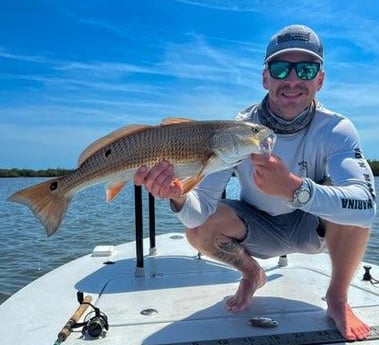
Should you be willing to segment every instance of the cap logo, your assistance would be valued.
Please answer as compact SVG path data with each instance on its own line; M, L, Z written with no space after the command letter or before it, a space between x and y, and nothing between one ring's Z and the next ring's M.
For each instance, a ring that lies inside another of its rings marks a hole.
M310 41L310 32L304 33L306 32L290 32L278 36L277 40L277 44L281 44L285 42L292 41Z

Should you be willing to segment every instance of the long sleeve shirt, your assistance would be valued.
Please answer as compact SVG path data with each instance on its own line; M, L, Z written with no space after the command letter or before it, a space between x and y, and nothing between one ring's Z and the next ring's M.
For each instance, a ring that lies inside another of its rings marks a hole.
M293 134L277 134L277 138L273 153L282 159L291 172L306 179L311 188L311 199L300 209L329 221L340 224L362 226L370 226L375 218L376 211L374 178L371 170L361 151L360 139L354 126L349 119L339 114L329 111L318 104L313 120L308 126ZM184 205L177 214L180 221L187 227L191 228L201 225L215 212L223 191L231 176L234 171L239 180L240 186L240 199L274 216L293 212L296 208L291 202L280 197L265 194L257 188L252 177L254 166L251 159L247 158L233 169L229 169L209 175L194 189L188 193ZM252 106L238 114L237 120L259 123L259 119L256 106Z

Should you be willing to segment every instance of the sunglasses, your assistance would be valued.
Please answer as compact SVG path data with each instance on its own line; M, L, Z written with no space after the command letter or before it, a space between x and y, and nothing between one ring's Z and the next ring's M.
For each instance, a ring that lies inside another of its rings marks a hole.
M318 62L298 62L278 61L268 62L268 67L270 74L273 78L281 80L286 78L290 73L293 68L295 69L297 77L303 80L311 80L315 78L317 74L321 67L321 64Z

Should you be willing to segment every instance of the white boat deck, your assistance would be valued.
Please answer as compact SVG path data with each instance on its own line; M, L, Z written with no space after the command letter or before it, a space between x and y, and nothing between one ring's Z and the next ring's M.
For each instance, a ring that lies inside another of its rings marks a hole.
M2 344L46 344L53 345L60 330L78 306L75 293L79 290L92 297L92 302L108 316L109 328L104 337L92 340L76 329L63 344L94 344L108 345L123 344L178 344L184 343L199 344L333 344L339 337L334 325L326 316L326 304L323 298L329 282L330 262L327 254L311 255L291 254L288 258L288 267L278 267L278 258L260 261L268 277L268 283L257 292L249 309L239 313L225 311L224 306L227 296L233 295L239 284L240 275L238 271L203 257L199 259L196 252L181 234L165 234L157 237L157 255L149 255L146 240L144 276L136 277L135 243L128 243L115 247L114 255L105 257L85 256L60 267L30 284L0 305ZM373 329L371 338L358 344L379 344L379 287L362 280L364 269L360 268L351 286L349 299L356 313L366 321ZM253 317L268 317L278 322L278 326L271 328L252 327L248 321ZM379 267L372 265L372 276L379 276ZM90 307L83 315L90 312Z

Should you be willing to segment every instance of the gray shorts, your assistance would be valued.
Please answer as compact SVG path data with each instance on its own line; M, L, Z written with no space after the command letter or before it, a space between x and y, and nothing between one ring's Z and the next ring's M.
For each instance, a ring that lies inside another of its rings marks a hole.
M300 210L296 210L292 213L276 216L272 216L243 201L223 199L220 202L232 208L236 213L245 225L247 230L246 237L240 242L251 256L264 259L296 252L312 254L319 253L325 251L325 244L323 231L320 225L320 221L318 217Z

